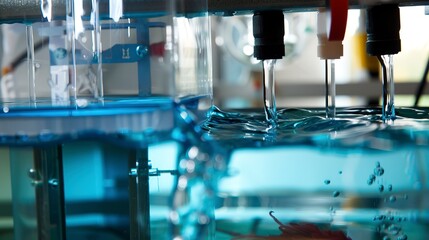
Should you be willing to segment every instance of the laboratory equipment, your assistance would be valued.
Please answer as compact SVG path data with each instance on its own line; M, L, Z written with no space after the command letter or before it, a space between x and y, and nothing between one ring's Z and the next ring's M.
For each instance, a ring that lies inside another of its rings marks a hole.
M233 110L221 107L215 108L203 127L216 142L220 144L230 152L225 176L220 180L216 214L217 239L399 239L424 239L428 238L427 225L427 185L426 181L428 161L428 108L396 108L396 118L386 122L381 107L366 107L338 108L335 118L327 118L323 108L278 108L276 129L267 129L267 122L263 109L256 108ZM358 7L352 0L350 8L376 9L384 7L382 2L367 1ZM395 28L395 35L399 33L398 21L388 20L393 14L387 14L383 20L390 23L381 27L385 32ZM304 75L314 70L306 58L298 68L299 75ZM294 97L311 90L311 84L304 85L295 95L293 89L282 94L291 93ZM356 91L363 95L372 88L367 85ZM374 51L380 51L386 44L380 47L371 42ZM344 234L335 237L328 235L339 231ZM295 4L298 9L306 3L300 2ZM374 41L373 36L368 36L368 42ZM365 83L359 81L350 88ZM324 6L315 4L308 9ZM372 30L368 28L368 34L373 34ZM282 68L290 67L286 62ZM319 232L326 232L320 237ZM377 93L378 100L382 94ZM285 83L284 90L289 86ZM349 57L345 51L344 57ZM283 79L288 80L287 74ZM396 7L398 2L393 2Z
M428 170L428 109L397 108L394 125L383 125L380 108L341 108L334 119L326 118L324 109L277 109L277 128L267 128L267 119L263 109L246 109L242 111L230 111L212 106L211 71L218 62L211 62L209 14L226 19L251 13L275 13L313 11L326 6L326 1L257 1L215 0L169 1L153 0L95 1L44 1L1 1L0 6L0 20L7 35L29 36L15 39L16 46L28 46L23 55L19 52L9 55L3 62L1 132L0 142L10 161L13 212L0 212L13 215L13 233L7 228L0 228L0 238L34 239L222 239L276 236L309 237L298 229L309 229L320 234L327 233L354 239L426 239L428 235L427 176ZM380 1L349 1L349 8L370 8ZM429 4L423 0L393 0L400 6ZM269 27L281 37L283 22ZM305 65L304 70L311 71L310 66ZM306 90L295 94L305 94L311 89Z
M343 54L343 46L342 42L344 38L347 23L348 1L336 1L334 2L330 2L328 9L324 8L319 9L318 14L318 24L317 29L318 43L318 55L320 58L325 60L325 74L326 94L325 98L326 112L326 117L335 118L336 112L336 106L335 101L336 95L335 72L335 59L339 59Z
M284 36L285 32L284 27L284 16L282 11L262 11L260 12L255 12L253 19L253 36L255 37L254 56L257 60L262 60L263 70L263 97L265 114L267 122L269 122L271 128L275 128L277 121L277 114L275 94L275 87L274 66L277 59L280 59L285 56L285 51ZM272 26L279 26L273 29Z
M373 56L377 56L382 67L383 79L382 81L383 85L383 91L382 114L384 120L391 120L395 118L394 93L393 62L393 55L401 51L401 42L399 34L400 28L400 19L399 6L395 4L382 4L374 6L368 8L367 13L367 30L368 34L367 45L367 53Z
M13 228L0 231L1 239L141 239L167 239L174 235L187 236L179 223L172 231L167 231L169 219L169 197L174 189L173 177L178 175L175 158L186 157L190 147L205 152L209 145L200 147L205 141L198 130L187 125L199 123L211 105L212 97L210 69L210 35L206 1L72 1L49 1L2 1L0 5L1 25L5 42L2 83L2 104L0 116L1 147L7 152L1 161L10 161L11 185L11 201L7 205L13 212ZM150 177L156 178L165 176L170 183L161 188L149 187ZM209 222L200 224L199 234L204 235L208 230ZM185 201L173 205L177 211L190 205ZM210 215L210 210L200 209L200 215ZM161 156L152 157L154 151L165 151ZM158 168L165 161L173 164L165 168ZM207 154L211 158L216 154Z

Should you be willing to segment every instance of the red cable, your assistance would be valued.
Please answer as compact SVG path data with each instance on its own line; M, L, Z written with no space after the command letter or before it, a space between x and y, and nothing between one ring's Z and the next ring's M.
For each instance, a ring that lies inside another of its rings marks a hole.
M348 0L329 0L328 2L327 27L327 34L328 40L333 41L342 41L344 38L347 22L348 9L349 5Z

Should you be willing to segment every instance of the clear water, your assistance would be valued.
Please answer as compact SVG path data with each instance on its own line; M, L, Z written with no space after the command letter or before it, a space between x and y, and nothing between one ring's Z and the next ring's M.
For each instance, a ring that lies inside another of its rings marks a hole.
M2 123L0 145L9 148L12 168L12 194L14 201L15 239L34 239L38 236L43 239L60 237L63 230L57 224L45 219L39 221L48 221L49 231L39 231L36 224L36 215L37 189L48 189L52 186L58 186L60 180L54 175L54 171L41 179L37 169L36 158L44 158L54 166L57 161L56 154L50 154L61 149L61 157L64 165L65 207L68 239L97 237L105 239L106 231L97 233L94 229L108 229L106 233L114 233L115 239L132 239L137 233L130 227L131 209L128 184L130 157L145 153L149 149L165 149L153 164L157 166L162 161L173 163L166 172L180 172L179 185L173 178L159 195L155 186L150 185L150 207L152 239L171 239L171 235L183 236L188 239L198 239L209 234L214 212L213 194L215 180L206 180L217 177L216 171L208 171L222 166L224 156L220 148L215 148L202 131L192 113L201 98L187 99L179 103L165 97L147 99L131 100L106 99L102 106L98 101L87 103L78 107L53 107L47 102L40 101L37 107L12 105L3 108L0 117ZM50 206L51 220L56 218L55 209L63 207L55 205L56 197L49 195L44 201L42 206ZM136 222L146 213L135 210ZM117 204L116 210L112 212L110 204ZM0 230L0 237L6 236ZM212 164L218 160L219 166ZM169 148L161 147L168 144Z
M429 219L428 190L427 177L429 168L429 109L416 109L402 108L396 109L397 119L391 124L384 123L381 109L354 108L337 110L337 116L334 120L325 118L325 109L282 109L278 111L277 129L269 128L262 112L257 110L237 112L227 112L214 108L210 117L203 127L216 142L230 151L231 155L226 176L220 181L216 217L218 223L219 239L230 239L233 235L239 239L251 239L255 236L277 236L303 238L305 234L300 234L290 229L288 233L282 233L278 228L278 224L268 214L273 210L281 222L286 225L293 223L312 223L323 231L334 230L343 232L352 239L427 239L429 235L428 228Z
M171 169L180 173L180 177L172 176L163 193L151 192L151 233L153 239L171 239L172 235L192 239L208 238L215 239L252 239L250 235L263 236L278 236L282 234L269 212L273 211L279 222L286 225L292 223L312 223L321 231L341 231L352 239L427 239L429 217L427 174L429 170L429 109L397 108L397 119L391 124L383 123L380 109L351 108L338 110L336 119L326 119L324 109L279 109L277 115L277 128L271 128L262 109L251 109L239 112L226 112L213 107L207 120L199 125L187 108L168 99L161 98L145 101L126 100L106 101L104 106L88 104L79 108L54 108L47 106L30 110L14 106L4 109L0 119L4 123L10 119L17 127L3 125L0 144L12 149L11 160L17 163L29 158L27 164L15 167L22 176L17 179L26 193L32 192L27 166L32 166L34 149L62 146L66 161L75 167L64 181L83 192L101 188L96 184L97 172L85 167L82 156L100 147L103 158L111 160L102 161L105 176L122 171L119 177L125 183L108 181L100 175L106 194L91 200L118 204L117 199L124 206L120 213L92 210L82 218L72 210L77 198L66 197L67 236L97 236L105 239L107 232L96 230L106 228L116 233L114 239L130 239L128 195L128 155L135 152L173 142L176 152L171 154L161 150L160 159L173 162ZM45 125L32 125L33 132L17 130L24 126L18 119L27 119L32 123L39 118L52 124L49 132ZM19 209L28 209L28 199L25 194L14 192ZM35 214L30 211L15 211L15 217L19 219L33 219ZM63 119L63 132L59 131L48 119ZM81 126L65 120L84 118ZM20 229L28 229L27 222L18 221ZM163 179L150 188L163 188ZM109 125L117 124L111 129L104 126ZM188 101L187 107L196 105Z

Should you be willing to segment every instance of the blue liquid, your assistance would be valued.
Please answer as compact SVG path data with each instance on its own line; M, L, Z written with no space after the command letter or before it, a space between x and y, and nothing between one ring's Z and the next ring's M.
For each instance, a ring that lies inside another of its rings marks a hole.
M16 239L23 233L35 238L38 230L21 222L22 217L34 220L34 212L26 210L32 202L30 197L37 184L46 180L48 186L59 185L58 179L39 179L36 174L33 180L27 176L37 158L32 152L45 151L61 148L64 153L65 162L72 167L64 170L66 172L91 174L80 177L65 178L66 203L76 204L76 200L67 198L67 192L78 186L84 192L100 179L100 175L111 173L117 178L127 182L129 172L128 167L129 156L136 156L135 152L142 152L162 144L174 142L178 152L171 160L167 154L158 158L165 161L182 162L180 166L173 169L160 169L180 172L181 180L186 179L186 188L171 186L169 198L174 199L174 204L170 205L171 212L178 214L180 225L173 220L168 228L168 219L164 218L161 226L166 228L152 239L171 239L172 232L165 229L175 229L173 234L178 234L188 239L197 239L210 234L210 226L213 218L213 204L214 181L207 181L204 169L214 169L210 164L216 160L224 163L221 149L215 148L198 126L198 119L194 117L193 112L199 113L197 107L200 98L189 98L177 103L170 98L155 98L134 100L106 99L103 104L97 102L88 102L78 107L59 107L51 106L49 101L39 100L37 107L18 104L5 107L0 115L1 129L0 145L10 148L11 156L13 186L24 185L31 189L13 188L14 217L17 221L14 227L19 234ZM91 210L102 221L113 221L113 228L121 232L126 236L132 235L127 224L128 218L127 199L124 200L125 212L106 216L99 210ZM110 195L103 196L102 200L107 202L128 197L127 184L124 192L120 185L110 191ZM191 193L204 198L205 206L193 201L189 201ZM101 183L89 199L97 201L97 192L108 191ZM83 213L81 225L90 224L99 225L96 220L86 219ZM92 166L91 162L103 161L99 167L90 172L85 168ZM69 237L77 232L72 224L67 231ZM66 222L72 222L76 214L66 215ZM51 233L55 232L56 224L51 224ZM103 154L101 160L97 160L100 150ZM54 157L50 160L53 164L58 160ZM217 178L216 173L212 171L212 177ZM67 184L74 186L68 191ZM193 164L197 167L194 169L188 168ZM156 234L157 228L150 230ZM49 200L56 199L50 195ZM112 181L107 177L106 182ZM49 156L43 152L42 156ZM200 221L206 217L207 221Z
M285 224L292 222L311 222L324 229L334 229L349 233L352 239L376 239L377 235L392 237L393 230L387 231L383 224L394 224L402 227L397 236L406 236L410 239L428 239L428 208L417 204L428 187L424 180L428 171L429 141L429 111L425 109L396 109L397 117L393 125L383 124L380 109L338 109L336 119L325 119L325 109L282 109L278 111L277 127L273 129L267 126L264 111L225 112L213 107L208 120L199 125L186 108L167 99L161 98L148 101L106 101L104 106L90 103L82 108L53 108L49 105L30 110L23 107L11 107L0 116L1 121L9 120L22 124L16 120L28 119L30 123L39 118L44 121L60 119L66 123L72 119L86 119L84 126L73 125L72 131L55 132L68 127L46 129L46 125L35 125L27 131L3 125L3 130L12 133L2 135L0 142L2 146L36 148L61 144L93 142L108 144L119 151L126 149L142 149L165 142L174 141L180 146L177 155L178 166L177 171L184 177L171 195L175 203L170 206L180 221L170 220L176 232L191 239L209 235L221 239L230 239L229 230L245 235L254 223L251 219L261 219L256 231L259 236L281 235L276 223L269 216L269 211L274 210L280 221ZM170 239L165 236L169 222L162 222L163 229L160 239ZM210 220L216 218L216 233L211 232ZM119 124L111 128L103 127L105 122ZM365 229L370 235L359 235ZM383 192L379 190L380 185L386 186ZM215 201L213 193L219 193ZM370 175L372 183L367 184ZM89 119L99 119L92 123ZM339 168L344 173L338 174ZM327 178L331 183L325 184Z
M385 236L394 239L405 237L422 240L429 237L427 213L429 209L410 200L424 198L428 185L424 179L429 169L429 109L414 109L402 108L396 109L396 119L393 124L385 124L380 109L365 109L361 108L337 109L336 119L326 119L324 109L282 109L278 111L277 127L273 129L267 128L264 114L257 110L244 110L240 112L226 112L214 107L210 116L202 127L219 144L231 152L226 176L219 182L219 208L217 216L221 219L218 228L222 239L228 239L232 236L249 236L252 232L259 236L279 236L283 233L278 230L278 225L267 214L273 210L285 225L292 223L312 223L326 230L341 230L352 239L381 239ZM401 227L401 231L393 234L384 227L394 223ZM403 193L412 194L411 198L397 198Z

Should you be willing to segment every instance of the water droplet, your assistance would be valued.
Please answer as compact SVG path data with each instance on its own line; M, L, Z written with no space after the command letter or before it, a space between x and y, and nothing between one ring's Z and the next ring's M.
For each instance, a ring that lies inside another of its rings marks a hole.
M381 183L381 185L379 185L379 191L382 192L384 191L384 187Z
M392 184L389 184L388 187L388 191L392 191L393 189L393 188Z
M374 170L374 175L378 176L382 176L384 173L384 169L381 167L376 167Z
M327 185L328 185L332 182L328 179L327 179L323 182Z
M396 201L396 196L393 195L389 197L389 201L392 203Z
M188 184L188 180L185 176L181 176L179 179L178 184L178 189L182 190L186 189L186 188Z
M198 156L199 152L199 148L195 146L194 146L190 148L188 152L188 156L190 159L194 159Z
M341 175L343 172L341 171L337 172Z
M40 176L38 172L34 169L29 169L27 173L28 177L32 179L33 180L39 180L40 178Z
M186 161L186 171L189 173L193 173L195 170L196 165L195 161L191 160L187 160L189 161Z
M338 197L340 194L340 192L338 191L334 191L333 193L333 197Z
M198 218L198 223L201 225L205 225L209 223L210 222L210 218L208 216L204 215L200 215Z
M48 181L51 186L56 187L57 187L59 183L58 179L51 179Z

